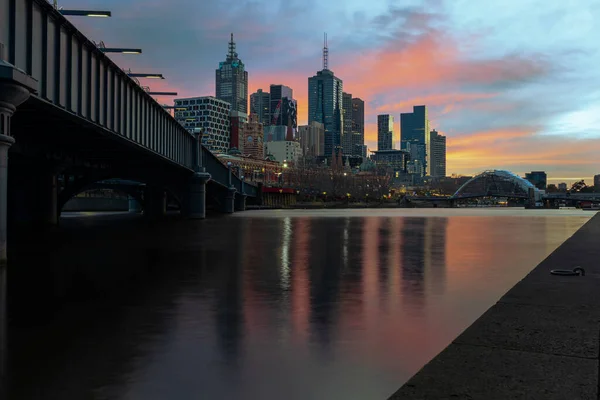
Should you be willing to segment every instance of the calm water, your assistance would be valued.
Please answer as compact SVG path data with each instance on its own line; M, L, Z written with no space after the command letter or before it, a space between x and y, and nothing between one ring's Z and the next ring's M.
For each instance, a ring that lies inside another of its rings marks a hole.
M11 399L386 399L537 264L593 215L582 211L467 210L338 210L334 211L265 211L244 213L197 222L166 221L159 224L123 217L98 218L82 216L64 219L62 228L51 235L28 239L30 246L13 248L9 284Z

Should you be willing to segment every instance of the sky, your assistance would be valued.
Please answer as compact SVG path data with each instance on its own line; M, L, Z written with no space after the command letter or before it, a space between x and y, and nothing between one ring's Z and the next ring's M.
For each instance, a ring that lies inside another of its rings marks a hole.
M68 17L87 37L108 47L142 47L142 55L110 55L119 66L133 71L162 73L167 80L141 82L155 90L177 91L180 97L215 95L215 70L225 58L230 33L234 33L238 53L249 73L249 91L268 90L270 84L283 84L291 87L298 102L298 123L307 124L307 100L308 78L322 68L323 33L328 35L329 67L343 82L344 91L365 100L366 143L371 150L376 150L376 122L378 114L392 114L395 120L395 134L399 140L399 113L412 111L412 105L427 105L432 128L447 136L447 174L472 175L487 169L507 169L520 175L533 170L545 170L551 183L581 179L592 185L592 176L600 173L600 49L596 42L600 34L600 0L492 0L485 2L469 0L143 0L64 0L58 4L66 9L111 10L112 18ZM162 104L172 104L173 98L158 98Z

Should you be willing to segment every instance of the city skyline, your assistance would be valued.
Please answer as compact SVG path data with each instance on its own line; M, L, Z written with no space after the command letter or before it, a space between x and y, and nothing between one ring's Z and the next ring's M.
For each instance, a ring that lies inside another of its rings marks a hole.
M145 53L138 57L111 55L117 64L125 68L163 73L168 80L150 83L153 90L177 90L180 98L214 94L214 69L224 57L230 33L234 32L238 52L250 73L248 93L279 83L292 87L298 103L298 125L307 123L307 95L306 80L321 68L322 31L329 34L330 67L344 82L344 90L365 100L365 140L370 149L376 148L376 114L394 115L396 133L400 113L410 112L413 105L426 104L430 112L431 125L448 138L448 173L471 175L489 168L508 169L520 175L532 170L546 170L550 182L567 181L583 178L590 183L599 168L596 155L600 148L596 108L600 108L600 94L589 89L587 83L596 77L591 57L599 55L593 43L592 3L587 2L578 7L555 5L536 7L537 1L515 3L491 13L484 4L466 9L462 2L435 1L427 10L415 2L406 9L390 7L386 1L350 2L338 24L332 17L336 11L332 5L321 4L318 9L291 1L275 7L266 2L253 4L220 2L197 5L147 3L141 9L135 1L65 0L60 5L66 7L110 8L118 18L96 21L89 19L76 21L82 31L111 45L143 47ZM301 21L307 18L315 23L309 34ZM163 35L155 35L156 26L168 26ZM159 98L160 103L172 103L172 98Z

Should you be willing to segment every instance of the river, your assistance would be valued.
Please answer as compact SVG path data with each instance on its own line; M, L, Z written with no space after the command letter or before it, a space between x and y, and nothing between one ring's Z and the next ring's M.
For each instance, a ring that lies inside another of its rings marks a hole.
M198 221L178 221L170 217L158 223L126 215L71 214L62 219L59 229L22 238L9 251L9 347L10 399L386 399L593 215L579 210L474 209L414 209L368 210L252 211Z

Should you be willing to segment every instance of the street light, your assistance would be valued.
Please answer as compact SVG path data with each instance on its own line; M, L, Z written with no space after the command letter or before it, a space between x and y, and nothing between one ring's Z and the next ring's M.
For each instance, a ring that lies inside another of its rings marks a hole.
M149 95L166 96L176 96L179 94L176 92L155 92L149 91L147 92Z
M194 167L194 171L197 172L204 172L201 147L201 142L204 131L204 129L202 128L194 128L193 131L196 137L196 162Z
M99 43L93 42L99 50L103 52L104 53L111 53L132 54L141 54L143 50L136 48L107 48L102 40Z
M163 75L162 74L154 73L137 73L127 72L127 76L134 78L139 78L158 79L165 79Z
M111 17L111 12L109 11L104 11L82 10L67 10L59 9L58 11L64 16L75 16L98 17Z
M103 52L104 53L112 53L131 54L141 54L142 50L141 49L129 48L113 48L99 47L99 50Z
M228 186L231 187L232 185L232 173L231 168L232 164L229 160L227 163L228 171Z

